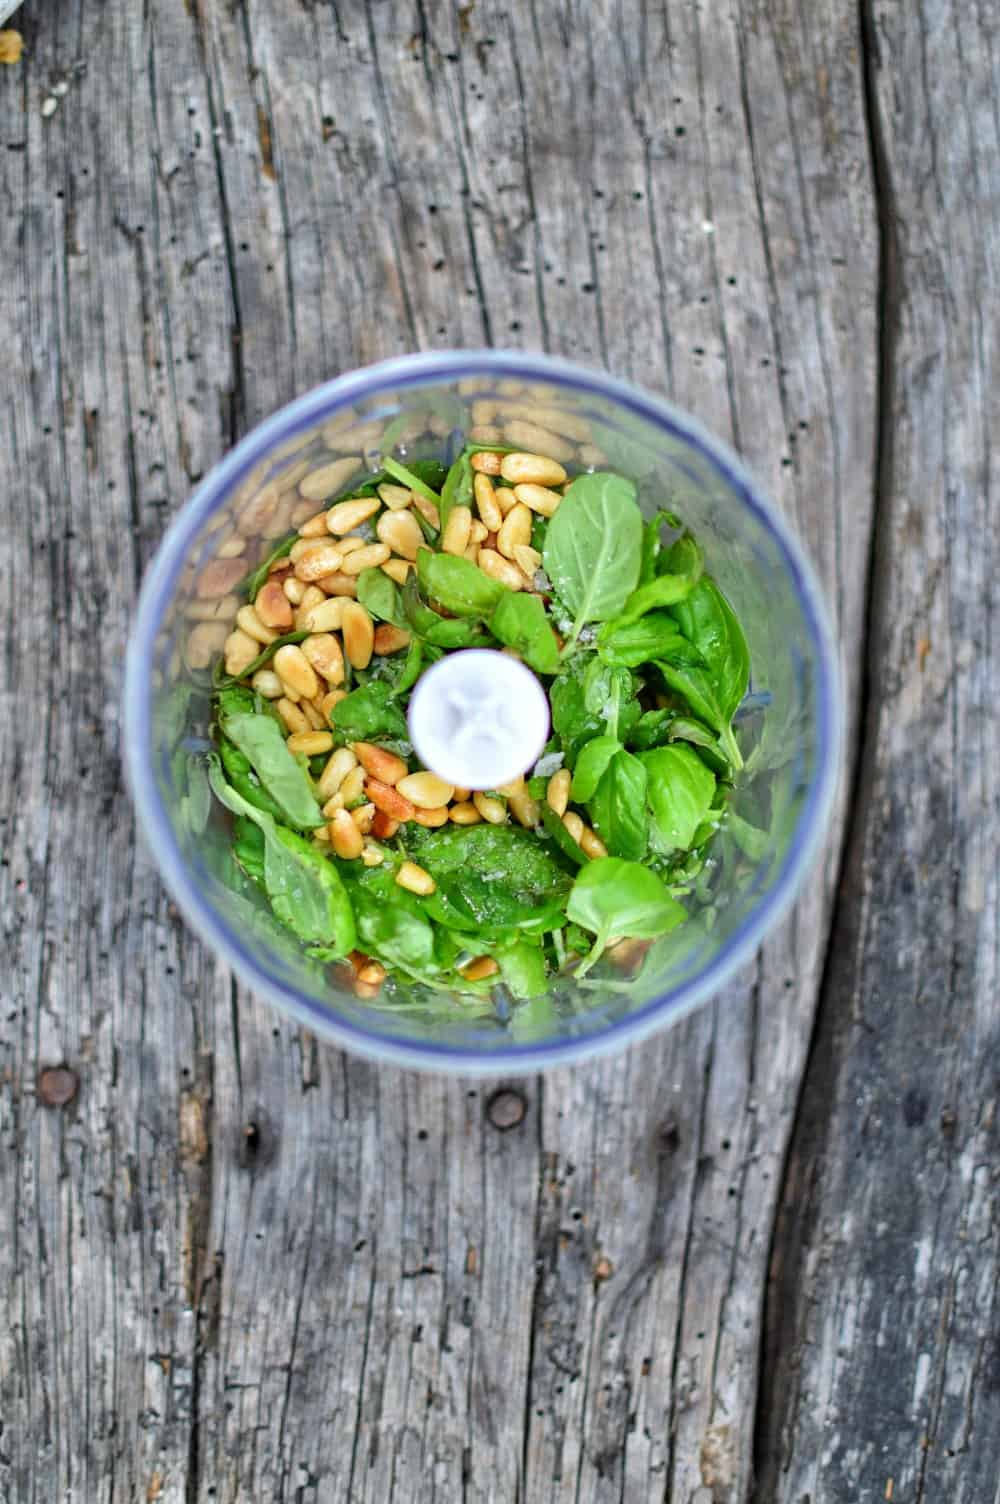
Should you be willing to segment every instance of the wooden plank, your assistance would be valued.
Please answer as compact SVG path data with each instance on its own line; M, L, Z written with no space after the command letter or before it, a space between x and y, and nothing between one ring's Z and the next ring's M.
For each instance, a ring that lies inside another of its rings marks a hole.
M838 914L821 1019L785 1189L770 1302L770 1377L763 1396L759 1439L762 1501L856 1498L985 1504L1000 1499L1000 1206L996 1160L1000 1046L996 773L1000 763L996 714L998 570L994 455L1000 428L998 331L989 311L998 273L997 93L999 82L995 30L987 9L972 8L956 26L950 6L924 0L911 7L872 7L868 51L886 264L879 506L865 744L848 872Z
M501 1134L485 1110L493 1088L375 1070L323 1047L246 996L180 927L134 837L116 760L119 659L138 574L173 507L243 427L324 376L405 347L497 343L565 352L668 392L738 443L807 538L835 602L853 706L862 633L874 439L875 241L854 7L828 0L803 16L752 4L711 14L678 3L626 26L611 5L513 14L496 7L178 5L75 2L59 12L25 6L26 66L0 72L4 204L25 226L0 293L10 358L3 366L5 607L16 632L4 697L20 735L0 750L12 802L0 878L15 994L1 1034L3 1199L17 1208L16 1237L0 1242L0 1280L12 1317L0 1325L0 1497L47 1501L72 1487L89 1500L384 1499L741 1499L748 1481L762 1286L774 1198L813 1014L834 863L816 876L795 914L724 997L640 1052L524 1085L524 1122ZM81 1084L71 1107L42 1109L33 1085L41 1067L66 1061ZM60 78L71 85L50 118L40 104Z

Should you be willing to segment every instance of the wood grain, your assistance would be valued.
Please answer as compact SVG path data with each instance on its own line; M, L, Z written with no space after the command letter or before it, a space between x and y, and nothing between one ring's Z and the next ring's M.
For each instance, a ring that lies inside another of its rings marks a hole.
M0 1242L0 1497L10 1500L316 1501L743 1500L750 1485L763 1290L774 1210L824 963L838 841L787 923L724 995L666 1036L618 1059L523 1084L524 1121L500 1133L486 1111L493 1087L377 1070L327 1049L247 996L182 928L135 839L117 756L120 657L141 569L189 487L250 424L323 377L404 348L495 344L562 352L666 392L736 443L804 534L833 599L843 650L854 747L874 485L878 244L857 17L853 5L576 6L227 4L220 0L63 0L22 10L26 63L0 72L3 216L3 602L6 612L4 786L11 790L0 876L10 991L0 1035L0 1182L12 1233ZM64 1061L80 1074L79 1095L61 1110L40 1104L38 1071Z

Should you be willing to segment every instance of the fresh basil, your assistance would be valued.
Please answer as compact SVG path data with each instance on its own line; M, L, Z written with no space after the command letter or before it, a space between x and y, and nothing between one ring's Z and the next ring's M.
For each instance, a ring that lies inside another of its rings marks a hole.
M220 723L223 734L247 759L262 787L278 807L283 817L296 828L311 828L323 824L323 816L312 791L307 773L288 749L281 729L273 718L267 714L237 713L222 716Z
M489 619L490 630L499 641L515 649L529 666L539 674L554 675L559 669L559 650L555 634L547 618L543 604L538 597L521 593L506 592L499 600Z
M647 770L640 760L622 749L615 754L604 772L588 805L593 825L611 855L637 861L645 855L649 838L649 824L646 806Z
M420 549L417 561L417 573L421 589L427 597L438 601L441 606L459 616L485 618L489 616L506 592L506 587L494 580L466 558Z
M548 525L543 558L545 571L558 595L574 618L565 651L572 649L584 624L607 620L619 614L637 585L640 572L643 524L633 483L618 475L600 472L579 476L572 482Z
M706 667L717 708L717 717L705 715L685 691L681 691L700 715L719 731L734 767L742 767L742 758L732 732L731 721L747 690L750 664L749 651L743 630L731 606L713 580L703 577L686 598L670 609L684 636L696 647ZM665 661L674 664L674 656L667 654Z
M581 749L577 758L571 788L571 796L574 802L586 804L593 796L604 773L611 761L622 748L617 736L601 735L590 740Z
M585 701L582 679L584 670L580 656L570 661L569 668L559 675L552 685L549 695L553 730L562 748L566 766L573 769L580 749L586 742L606 729L603 718L588 711Z
M567 860L575 866L583 866L588 859L580 846L567 829L562 820L546 802L541 804L541 815L543 828Z
M389 477L439 507L441 498L439 492L433 489L414 468L406 467L392 457L384 459L384 469Z
M449 468L441 493L439 508L441 530L443 534L452 509L457 506L471 507L473 500L473 472L468 452L463 452Z
M527 999L537 997L547 990L546 966L543 954L539 946L521 942L510 948L498 953L496 958L500 967L500 973L504 983L516 999Z
M656 665L669 688L686 700L698 717L719 733L720 749L736 772L743 767L743 759L731 725L731 716L727 714L716 683L709 670L691 665L658 660Z
M653 819L650 839L658 851L666 852L676 849L686 850L690 848L701 825L708 815L716 790L716 779L691 747L676 744L640 754L639 759L648 774L648 799Z
M331 708L329 718L332 729L345 742L374 740L387 737L406 741L409 734L405 717L395 703L393 686L387 680L374 680L351 692Z
M577 978L584 976L599 958L610 941L620 938L654 938L668 933L684 920L686 913L657 875L639 863L608 856L592 861L581 870L570 893L566 908L567 918L596 936L591 952L576 971Z
M357 582L357 599L375 619L406 629L408 624L397 585L380 567L366 568L359 574Z
M283 818L283 810L263 786L250 761L228 737L220 735L218 749L227 780L244 799L278 819Z
M675 620L668 612L654 610L640 619L623 625L620 618L602 628L598 638L600 656L607 662L633 668L660 657L675 656L682 660L686 657L699 662L697 651L681 633Z

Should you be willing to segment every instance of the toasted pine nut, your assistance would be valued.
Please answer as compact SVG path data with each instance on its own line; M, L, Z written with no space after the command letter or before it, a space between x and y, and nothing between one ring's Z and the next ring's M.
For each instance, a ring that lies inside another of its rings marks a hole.
M202 601L192 600L185 609L185 616L190 620L204 622L210 621L231 622L240 608L240 601L237 596L230 594L218 599Z
M468 981L479 981L499 973L500 968L496 960L489 956L481 956L461 968L461 974Z
M390 840L397 832L401 822L382 811L377 811L372 824L372 834L381 840Z
M546 458L552 462L569 461L574 457L575 449L573 444L531 421L527 421L522 418L515 418L505 424L506 438L508 443L531 453L532 457Z
M477 563L479 550L482 545L478 543L470 542L462 557L475 564Z
M483 819L489 823L499 825L507 822L507 811L505 803L501 799L493 798L480 791L475 791L473 795L473 804Z
M315 731L320 732L326 730L326 721L316 702L304 699L299 702L298 707L306 718L311 728Z
M245 503L236 505L235 523L239 531L252 538L260 535L261 528L267 523L278 503L278 492L273 484L266 485Z
M503 430L492 424L475 424L468 431L467 438L470 443L498 445L504 443Z
M378 987L385 981L386 975L385 967L376 960L372 960L358 972L357 982Z
M284 579L281 585L281 589L287 600L294 606L300 605L307 587L295 577L291 576Z
M225 623L218 621L198 622L188 635L184 652L185 661L190 669L195 670L207 668L223 646L229 634Z
M497 413L497 405L495 401L483 398L479 398L472 403L470 412L471 420L474 425L486 425L494 423ZM475 439L471 442L480 442Z
M373 1000L378 994L380 990L380 986L376 984L371 984L355 979L353 986L353 991L356 997L360 1000Z
M323 592L318 585L312 584L306 586L302 599L295 611L294 622L297 631L308 630L306 624L314 607L324 602L326 598Z
M346 564L342 550L328 539L326 542L309 542L306 548L295 561L295 573L297 578L308 583L341 570L342 563Z
M409 561L398 558L392 558L381 566L383 571L400 586L405 584L408 575L413 566Z
M434 892L437 884L428 872L411 861L404 861L396 874L395 881L401 887L422 896L427 896Z
M449 810L447 806L442 806L438 808L426 809L417 808L414 817L415 823L426 827L435 828L447 824L449 819Z
M584 827L584 823L579 814L573 811L570 811L562 816L564 826L573 838L579 844L583 835Z
M349 772L358 765L353 751L348 747L340 747L333 751L316 785L318 793L323 800L328 799L339 790Z
M449 811L449 817L452 822L461 825L471 825L480 822L482 818L474 803L470 801L460 801L451 805Z
M480 518L489 531L498 531L503 519L496 497L495 489L488 475L477 471L473 483L475 501Z
M432 501L413 492L413 506L435 530L440 528L440 517L438 508Z
M314 545L315 540L299 537L292 544L287 555L288 561L294 566L297 562L308 549Z
M308 515L305 521L299 524L298 530L300 537L313 539L329 537L326 521L326 511L322 510Z
M301 612L302 625L300 629L313 633L329 633L337 630L341 627L344 597L325 597Z
M293 754L303 754L307 756L317 755L330 751L333 745L333 738L330 732L321 730L315 730L310 732L293 734L288 739L286 745Z
M291 526L291 514L293 498L289 496L282 496L268 520L260 529L260 537L266 541L274 541L288 532Z
M372 619L365 607L355 601L346 601L344 607L342 621L342 634L345 654L352 667L359 670L367 667L371 659L374 646L374 628Z
M336 545L345 557L350 553L369 546L367 540L359 536L353 534L339 538Z
M508 805L514 816L523 827L533 829L540 823L540 808L537 800L530 796L524 788L508 796Z
M525 483L514 486L514 493L518 501L540 515L550 518L561 504L562 496L557 492L543 486Z
M326 846L330 844L330 836L327 826L321 826L312 830L311 835L313 841L319 845Z
M259 654L260 648L258 643L244 631L238 628L227 636L224 646L225 669L228 674L239 677Z
M546 790L546 802L556 815L562 817L565 813L568 805L572 776L571 771L566 768L561 768L550 777Z
M528 483L543 486L560 485L567 480L567 472L557 460L536 453L516 452L502 456L500 474L513 485Z
M357 577L338 572L321 578L317 583L327 596L355 598L357 594Z
M216 557L221 559L238 558L244 554L246 549L246 539L238 536L230 536L220 544Z
M599 448L591 444L583 444L580 449L579 454L580 462L589 469L597 469L607 464L607 455Z
M264 698L270 700L279 698L285 693L278 675L268 668L264 668L257 671L251 679L251 687Z
M274 669L285 684L290 686L303 698L311 700L319 693L319 683L313 668L299 646L292 644L286 644L275 652L273 663Z
M363 864L367 867L372 867L381 865L385 858L381 849L373 841L365 841L361 857Z
M515 544L513 548L513 559L529 581L533 581L535 573L542 567L542 555L530 545Z
M481 547L477 559L478 567L490 577L498 581L513 591L522 590L526 584L524 577L514 564L510 562L495 551Z
M399 757L387 750L366 742L358 741L353 744L353 751L358 761L369 775L390 786L394 786L407 776L407 764Z
M299 492L304 499L316 502L326 501L345 487L353 475L362 467L362 457L358 455L334 460L305 475L299 482Z
M196 594L199 599L212 599L226 596L246 572L246 565L240 558L216 558L206 565L198 576L196 584Z
M471 800L471 790L460 786L456 786L453 792L453 800L457 802L464 802Z
M537 449L537 443L529 442L523 434L514 434L515 426L521 421L534 426L536 433L542 433L549 437L554 434L571 440L584 441L590 439L591 425L588 420L567 412L560 408L538 407L511 403L504 406L509 443ZM552 457L559 458L563 456L554 453Z
M338 791L332 795L322 806L322 813L328 819L332 818L337 811L345 808L345 802L343 794Z
M365 569L378 567L388 560L391 554L391 550L387 544L379 542L365 546L349 554L343 561L341 572L352 577L360 575Z
M374 652L385 657L401 651L409 646L411 639L411 634L406 630L389 623L382 623L374 629Z
M498 486L494 489L498 508L504 518L516 503L517 499L512 486Z
M497 453L489 451L482 451L472 455L470 463L473 471L490 476L499 475L501 471L501 456Z
M300 734L309 732L312 728L308 719L299 707L285 696L275 702L277 710L289 734Z
M379 518L376 527L376 533L381 542L389 546L391 552L411 561L415 560L418 548L424 543L422 532L412 512L406 511L387 511Z
M390 483L383 483L378 488L379 497L385 506L391 511L397 512L409 508L413 499L413 493L406 487Z
M435 809L450 802L454 793L454 786L428 771L421 771L402 777L396 785L400 793L420 810Z
M529 508L519 501L506 515L497 538L497 550L509 560L513 560L514 556L513 551L515 546L530 544L532 525L532 514Z
M344 678L344 658L338 638L329 633L319 633L306 638L302 644L302 652L313 668L332 686L340 684Z
M363 835L367 835L371 829L374 818L377 812L374 805L367 803L356 807L350 813L352 819Z
M490 535L489 530L483 522L476 518L473 518L470 531L470 544L479 544L485 541Z
M342 809L335 812L329 823L328 828L332 845L337 856L346 860L352 860L361 856L364 845L363 834L347 811Z
M365 497L340 502L331 507L327 514L327 528L330 533L339 536L350 533L379 510L381 503L377 497Z
M239 628L256 642L262 645L267 645L276 640L279 634L266 626L260 619L253 605L247 605L240 608L236 614L236 621Z
M364 787L367 797L379 810L402 823L413 819L416 807L408 800L398 793L394 787L375 777L370 776L366 779Z
M606 857L608 853L607 847L592 828L585 826L579 838L579 843L585 855L591 859Z
M469 507L455 506L449 515L444 531L441 543L441 551L460 557L469 545L472 517Z
M351 769L346 775L341 785L339 792L343 799L345 806L349 808L364 800L364 788L366 777L365 771L360 765Z
M320 711L329 723L330 714L335 705L339 703L342 699L346 698L347 691L343 689L333 689L321 697L320 702Z
M497 786L497 792L505 797L509 797L523 790L525 786L525 776L522 774L505 784Z

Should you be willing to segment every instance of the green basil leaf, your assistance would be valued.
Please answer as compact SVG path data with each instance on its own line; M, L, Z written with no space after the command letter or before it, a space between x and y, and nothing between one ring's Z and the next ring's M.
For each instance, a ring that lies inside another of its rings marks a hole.
M678 520L674 513L666 509L660 509L645 525L643 531L642 554L639 583L641 585L650 582L657 574L662 554L661 533L664 523L676 528Z
M469 453L463 452L455 461L449 469L442 489L439 510L441 529L443 534L449 516L455 506L465 506L471 508L473 500L473 473Z
M544 956L539 946L522 942L496 955L503 981L515 998L530 999L544 993L547 987L547 976Z
M307 772L288 749L281 729L270 715L237 713L222 716L220 722L222 732L248 760L264 789L279 808L285 819L297 828L310 828L324 824L320 808L313 794Z
M725 815L724 826L745 856L756 863L762 861L766 854L770 843L768 832L752 825L731 809Z
M633 483L618 475L601 472L579 476L572 482L547 527L543 566L561 601L575 617L566 648L573 647L584 624L607 620L619 614L636 587L640 573L643 523Z
M745 636L736 614L714 581L704 577L687 598L673 607L671 612L685 637L697 648L711 677L723 724L716 728L727 733L732 742L731 720L747 691L750 665L749 651ZM742 766L741 757L733 766ZM667 661L674 662L673 655L668 655Z
M730 717L725 712L714 677L708 669L659 659L656 665L670 689L687 701L698 717L719 733L720 749L735 771L743 767L743 759L732 729Z
M427 484L415 468L407 468L394 458L385 458L384 463L385 472L395 481L405 486L440 508L441 495Z
M218 749L227 780L244 799L278 819L283 817L283 810L262 785L249 760L239 748L225 736L220 736Z
M283 539L264 557L259 565L245 577L237 589L248 598L250 604L254 602L259 591L267 579L273 564L279 560L288 556L299 536L298 531L294 530Z
M405 628L408 624L397 585L380 567L366 568L359 574L357 582L357 599L375 619Z
M667 611L652 611L635 622L622 625L620 617L602 628L598 638L600 656L607 662L632 667L663 657L676 657L682 661L687 657L692 661L699 662L701 657L680 631L674 618Z
M716 791L716 779L691 747L680 745L672 745L641 754L638 759L644 766L648 775L648 799L653 818L652 842L663 853L675 849L688 850L693 843L699 827L707 816Z
M265 886L264 871L265 841L263 833L257 825L246 816L234 816L234 832L233 855L243 872L261 888Z
M346 742L359 740L366 741L388 737L406 740L409 734L406 719L393 701L394 688L387 680L375 680L353 691L331 708L329 718L332 729Z
M376 956L385 963L401 965L408 969L425 969L435 966L435 937L433 927L417 908L406 903L397 884L393 896L377 895L359 885L351 891L360 946L366 953Z
M611 761L621 749L621 744L615 736L602 735L592 739L583 746L578 755L572 781L571 796L574 802L586 804L593 796L604 773Z
M607 767L588 806L594 826L611 855L637 861L645 855L649 839L646 803L647 772L642 762L628 752L618 751Z
M419 677L422 670L424 659L424 650L421 640L414 636L411 640L400 676L394 685L393 694L395 698L400 698L413 687Z
M575 973L578 979L586 974L611 940L625 937L654 938L668 933L686 918L685 910L671 895L662 880L653 872L639 863L608 856L591 861L580 871L567 902L567 918L597 936L591 952Z
M468 827L447 826L435 830L407 829L407 846L415 861L429 872L456 910L499 939L514 928L537 934L559 926L569 879L562 866L531 832L510 826L484 824Z
M704 560L701 547L690 533L685 533L673 543L659 561L656 574L664 573L689 577L696 583L702 576L704 569Z
M470 561L453 555L419 550L417 562L417 571L420 585L425 595L437 601L447 610L460 616L485 618L489 616L506 592L506 587L489 577Z
M570 662L569 670L561 674L552 684L549 696L553 730L562 747L566 766L573 768L580 750L587 741L605 731L605 723L599 716L588 711L585 703L582 679L585 670L579 656Z
M664 708L643 712L628 738L628 746L635 751L645 751L669 741L669 727L676 714L673 710Z
M564 825L562 820L543 799L540 807L543 827L565 858L575 866L583 866L588 859L582 849Z
M559 663L558 643L540 598L532 595L508 592L499 600L489 620L490 630L499 641L515 649L529 666L540 674L553 675L558 671Z

